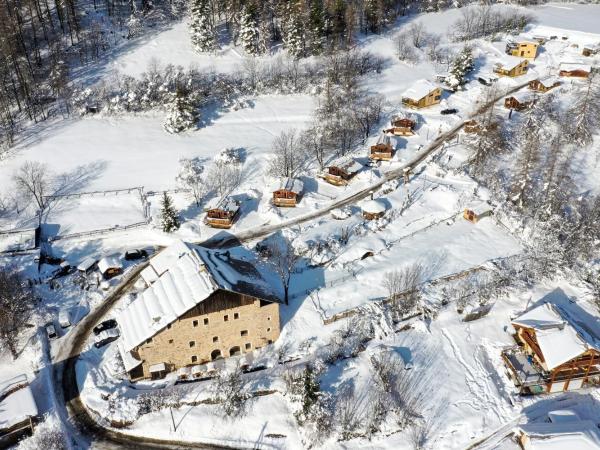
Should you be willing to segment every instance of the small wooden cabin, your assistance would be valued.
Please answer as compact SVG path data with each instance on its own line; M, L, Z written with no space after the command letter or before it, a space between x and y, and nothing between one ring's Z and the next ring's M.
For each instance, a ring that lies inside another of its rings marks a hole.
M8 448L14 445L25 436L29 436L33 434L35 424L39 417L38 408L28 381L26 375L20 375L11 379L0 382L0 448Z
M410 136L415 134L414 132L416 125L416 121L413 115L407 114L409 115L404 115L394 116L391 121L391 128L386 130L385 129L386 133L390 133L396 136Z
M301 180L293 178L288 178L281 181L273 192L273 205L280 207L295 207L300 200L303 190L303 184Z
M102 258L98 263L98 268L103 278L107 280L112 278L123 273L123 266L119 256L115 254Z
M385 204L380 200L370 200L363 203L361 207L362 211L363 218L367 220L375 220L380 218L384 216L387 208Z
M388 161L392 159L394 155L394 148L391 142L391 138L386 135L381 135L376 144L370 147L369 157L371 160L384 161Z
M430 81L422 79L417 82L402 94L402 101L403 105L412 108L416 108L418 109L428 107L440 103L442 90Z
M228 229L232 226L240 211L240 203L228 197L222 199L215 207L208 209L205 220L206 224L214 228L219 228Z
M465 208L463 214L463 218L472 223L476 224L481 219L492 215L492 210L487 207L481 206L483 207L471 208L473 209Z
M594 56L600 52L600 45L590 44L584 46L582 51L582 55L588 57Z
M338 186L346 185L361 169L363 165L353 159L344 159L333 163L327 167L327 171L324 177L328 183Z
M521 41L517 42L513 41L509 41L506 46L505 52L509 55L516 57L535 59L537 55L537 52L539 44L538 42L528 41Z
M495 64L493 71L497 74L503 76L513 77L517 77L526 74L528 70L528 60L512 56L504 56L500 61Z
M525 92L526 93L516 93L509 97L505 98L504 104L505 108L520 111L530 108L535 102L534 96L529 93Z
M561 81L557 77L552 76L533 80L529 82L529 88L534 91L544 93L552 89L561 85Z
M590 65L575 63L561 63L559 69L559 76L563 77L589 78L591 71L591 67Z
M476 120L472 119L467 121L466 121L463 128L466 133L475 133L479 132L481 128L479 124Z

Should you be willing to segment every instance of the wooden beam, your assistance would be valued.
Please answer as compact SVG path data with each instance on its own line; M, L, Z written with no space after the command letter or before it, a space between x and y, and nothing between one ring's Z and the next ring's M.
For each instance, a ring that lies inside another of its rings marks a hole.
M583 380L583 384L587 382L589 373L594 361L594 359L595 353L592 353L591 356L590 362L586 369L585 375Z

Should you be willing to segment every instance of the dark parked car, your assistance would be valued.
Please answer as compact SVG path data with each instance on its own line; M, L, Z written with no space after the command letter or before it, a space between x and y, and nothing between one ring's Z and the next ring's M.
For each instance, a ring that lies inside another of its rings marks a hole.
M442 116L443 115L447 115L454 114L458 113L458 110L455 108L449 108L441 111Z
M62 262L57 269L55 269L52 273L52 278L54 279L66 276L67 275L73 271L71 266L66 262Z
M134 260L142 259L148 257L148 254L146 250L142 249L134 249L125 252L125 260L129 261Z
M98 348L102 347L113 341L117 340L119 337L119 333L117 329L109 329L104 331L103 331L98 335L96 336L94 344L95 347Z
M93 334L98 335L103 331L114 328L117 326L117 321L114 319L109 319L107 320L102 322L95 327L93 329Z

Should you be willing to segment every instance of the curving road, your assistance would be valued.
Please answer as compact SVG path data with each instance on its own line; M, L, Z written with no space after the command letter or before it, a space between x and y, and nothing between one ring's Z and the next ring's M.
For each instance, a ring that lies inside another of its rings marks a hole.
M144 262L128 273L121 284L107 296L101 305L93 310L57 343L58 349L53 365L54 388L57 399L64 398L66 410L59 412L70 434L71 440L80 447L106 450L119 449L181 449L185 448L216 449L229 448L209 444L180 442L133 436L105 427L96 420L82 402L76 377L76 362L83 350L93 328L112 307L125 291L132 286L140 272L147 266L148 262ZM400 167L386 172L380 181L311 213L276 224L243 231L236 234L219 234L199 244L207 247L214 248L238 245L242 242L262 237L282 229L321 217L338 208L344 207L366 198L388 181L401 177L406 169L413 170L447 141L455 136L468 120L479 114L507 95L524 87L529 83L523 83L509 90L481 107L473 114L436 138L408 163Z

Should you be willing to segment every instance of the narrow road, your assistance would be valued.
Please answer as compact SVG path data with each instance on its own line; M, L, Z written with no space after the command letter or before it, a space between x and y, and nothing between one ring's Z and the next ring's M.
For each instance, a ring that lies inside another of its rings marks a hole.
M283 221L279 223L241 231L236 234L225 232L220 233L198 244L208 248L221 248L232 247L244 242L266 236L274 232L319 218L329 213L333 210L353 204L369 196L387 182L401 177L406 169L410 169L411 172L427 158L442 146L445 142L454 137L463 127L465 123L485 111L498 101L528 85L528 81L512 88L480 107L472 114L447 131L435 138L428 146L424 148L411 160L402 166L384 173L381 180L365 188L333 202L322 208L298 217Z
M140 272L148 265L147 261L128 273L122 282L104 301L100 306L94 309L62 339L53 362L54 388L57 399L64 398L66 410L59 413L69 418L69 423L64 424L72 431L70 438L81 447L105 450L120 449L181 449L185 448L218 449L228 448L208 444L196 443L187 443L133 436L103 427L91 414L82 403L76 376L76 363L93 328L114 305L124 292L132 286ZM523 83L509 90L481 107L473 114L436 138L416 156L403 166L386 172L381 180L361 190L333 202L325 207L302 216L276 224L243 231L237 234L217 235L199 244L211 248L219 248L238 245L242 242L262 237L282 229L321 217L335 209L352 204L367 197L388 181L401 177L407 167L412 171L445 142L455 136L468 120L483 112L500 99L526 86L529 83Z

